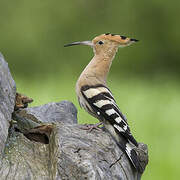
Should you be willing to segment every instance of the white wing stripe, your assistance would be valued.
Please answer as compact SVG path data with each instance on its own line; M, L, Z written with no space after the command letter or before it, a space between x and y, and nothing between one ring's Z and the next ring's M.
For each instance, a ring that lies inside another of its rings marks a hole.
M113 126L120 132L124 132L124 130L119 126L115 124Z
M127 129L127 125L126 125L123 127L124 131L128 130Z
M98 102L94 103L93 103L96 107L100 108L105 105L110 104L111 104L109 100L99 100Z
M108 92L112 97L112 95L107 88L103 87L100 87L96 88L89 88L88 90L84 91L83 90L84 95L88 98L91 98L103 92Z
M119 116L120 117L115 118L115 121L119 124L122 120L123 119Z
M117 112L113 109L108 109L110 110L106 110L105 113L110 116L111 115L116 113Z
M126 146L126 152L130 154L131 154L131 149L132 151L133 147L130 143L127 143Z

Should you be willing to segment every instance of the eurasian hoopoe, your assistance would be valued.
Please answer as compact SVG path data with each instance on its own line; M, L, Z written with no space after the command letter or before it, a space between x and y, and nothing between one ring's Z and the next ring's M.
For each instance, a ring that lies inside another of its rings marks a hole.
M106 84L106 79L111 65L117 51L119 47L125 47L139 40L128 38L123 36L107 33L96 37L91 41L76 42L69 44L65 45L65 47L75 45L87 45L92 47L94 52L94 56L93 58L81 74L76 84L76 91L81 108L82 107L90 114L100 120L103 124L105 128L111 135L116 141L119 146L127 155L136 169L141 172L142 172L139 159L137 154L134 148L138 146L137 142L132 135L126 119L124 115L121 112L111 92L108 88Z

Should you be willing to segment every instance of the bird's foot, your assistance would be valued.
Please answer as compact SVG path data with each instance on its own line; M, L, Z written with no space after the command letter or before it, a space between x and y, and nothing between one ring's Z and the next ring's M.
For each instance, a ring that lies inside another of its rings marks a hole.
M102 129L98 126L102 125L102 122L98 122L100 123L92 124L85 124L81 127L80 128L84 130L88 130L90 132L94 129L100 131L102 131Z

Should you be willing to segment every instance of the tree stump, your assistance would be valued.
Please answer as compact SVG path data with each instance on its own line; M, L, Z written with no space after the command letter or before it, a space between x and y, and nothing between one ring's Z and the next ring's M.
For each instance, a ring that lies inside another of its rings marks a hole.
M46 104L42 106L27 108L27 103L31 101L25 96L19 96L25 98L21 101L23 106L17 102L16 86L12 78L6 62L5 61L2 55L0 57L0 141L0 172L2 180L78 180L139 180L142 174L138 173L131 164L126 155L122 152L108 133L104 131L98 131L94 130L90 132L81 129L82 125L77 123L77 112L76 108L71 102L65 101ZM145 170L148 160L147 146L143 143L139 143L139 147L136 149L141 159L142 166Z

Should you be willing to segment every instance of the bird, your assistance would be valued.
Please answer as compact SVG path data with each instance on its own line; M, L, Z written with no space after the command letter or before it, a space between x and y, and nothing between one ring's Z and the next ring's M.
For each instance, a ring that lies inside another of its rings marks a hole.
M86 110L89 114L98 119L100 123L90 126L90 129L97 128L102 123L105 129L105 130L109 132L119 147L128 157L134 167L137 171L142 173L142 169L138 155L134 149L138 147L138 143L133 136L130 130L126 117L122 113L116 102L116 101L107 85L107 77L113 60L119 48L128 46L139 41L136 39L116 34L106 33L95 37L92 41L81 41L70 43L63 46L66 47L77 45L85 45L89 46L93 48L94 56L92 59L82 72L79 77L76 84L76 92L80 106Z

